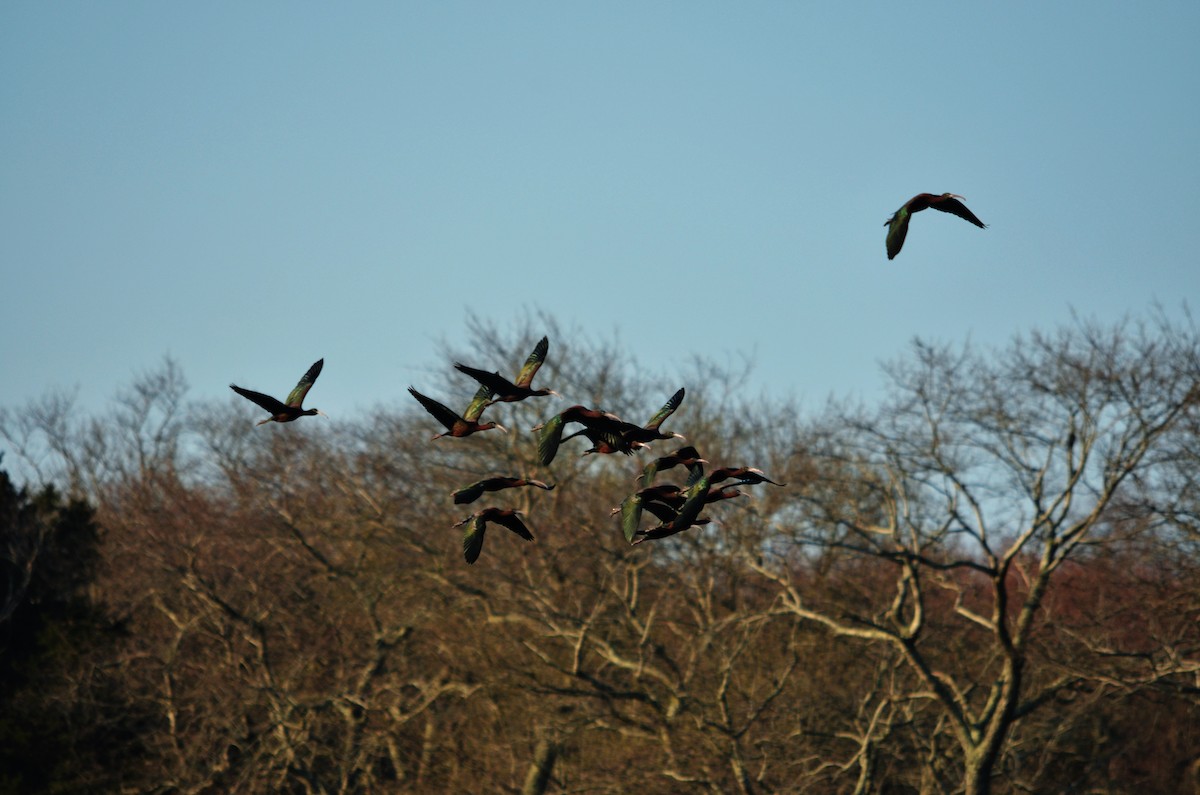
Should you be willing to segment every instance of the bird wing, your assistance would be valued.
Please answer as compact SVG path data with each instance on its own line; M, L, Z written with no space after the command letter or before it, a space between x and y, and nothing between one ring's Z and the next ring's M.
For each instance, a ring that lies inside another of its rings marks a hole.
M931 202L930 207L945 212L955 215L981 228L986 228L986 225L977 218L959 199L952 196L943 196Z
M300 408L306 395L321 372L323 367L323 358L313 364L297 384L287 397L285 403L290 407Z
M686 493L687 497L671 524L677 530L685 529L694 523L706 503L706 499L710 486L709 477L700 477L695 484L689 487Z
M542 426L537 438L537 445L540 463L544 466L548 466L555 458L560 444L564 421L561 413L553 417Z
M463 415L463 419L474 422L478 420L493 394L493 391L485 384L478 389Z
M478 513L465 520L466 528L463 535L462 546L465 559L468 564L472 564L476 562L482 550L486 528L486 524Z
M675 412L684 399L685 393L685 388L680 388L662 407L657 413L653 415L644 427L646 429L657 429L665 419Z
M455 363L453 367L470 376L487 388L490 394L509 394L515 391L516 386L497 372L491 372L472 367L461 363Z
M439 402L420 393L411 386L407 389L436 420L450 431L456 423L462 419L455 412Z
M621 526L623 534L627 542L631 542L636 534L639 527L643 508L643 498L637 493L627 496L620 506Z
M453 492L453 502L456 504L468 504L478 499L485 492L486 481L477 481L477 482Z
M240 395L252 401L273 415L286 413L288 406L275 398L265 394L230 384L230 388Z
M644 502L643 508L654 515L662 524L668 524L674 520L677 515L676 510L665 503L653 501Z
M886 224L889 228L886 240L886 247L889 260L893 259L900 252L905 240L911 215L906 205L897 210Z
M490 520L505 527L518 535L528 541L533 541L534 537L516 512L494 515Z
M660 467L660 463L665 459L661 458L653 461L646 465L641 474L636 481L638 488L645 488L652 485Z
M519 372L515 384L520 387L529 388L535 374L544 362L548 349L548 336L543 336L536 345Z

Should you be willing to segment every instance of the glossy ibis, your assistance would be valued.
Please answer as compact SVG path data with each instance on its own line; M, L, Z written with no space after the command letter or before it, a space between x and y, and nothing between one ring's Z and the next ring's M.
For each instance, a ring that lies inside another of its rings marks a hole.
M724 467L713 470L708 477L713 484L732 479L737 480L733 485L752 485L766 483L778 486L786 486L787 484L774 481L765 475L760 468L744 467Z
M468 564L473 564L478 558L482 550L486 527L489 522L502 525L527 541L533 541L534 537L520 518L522 512L512 509L504 509L489 507L472 514L465 519L452 526L457 527L467 525L462 542L464 556Z
M892 259L900 252L905 239L912 214L930 208L953 214L968 221L981 228L987 228L960 200L964 197L949 193L944 193L939 196L927 193L922 193L913 197L894 213L884 225L889 227L886 242L888 260Z
M563 440L562 433L565 426L572 422L584 424L586 431L590 431L593 436L601 437L608 442L618 443L622 430L638 427L625 422L615 415L595 409L589 409L582 405L573 405L532 430L539 431L537 441L540 464L548 466L556 456L559 446ZM597 445L597 439L593 437L593 443ZM577 434L571 434L566 438L571 438Z
M230 388L240 395L250 400L269 412L271 416L255 424L260 425L270 422L291 422L301 416L326 415L316 408L302 409L303 400L322 370L323 358L313 364L283 402L265 394L230 384Z
M519 372L514 383L496 372L491 372L471 367L461 363L455 363L455 368L473 378L489 389L493 396L489 402L515 402L531 397L552 395L562 397L552 389L532 389L531 381L544 362L548 349L548 337L544 336L536 345Z
M734 488L724 488L708 485L698 487L699 482L681 491L678 486L664 485L643 489L626 499L618 510L621 514L622 530L627 541L633 542L634 536L660 538L675 534L696 524L703 524L707 521L697 519L703 507L714 502L741 496L742 492ZM650 511L661 521L660 525L647 531L638 530L642 510ZM708 481L702 475L700 480Z
M662 521L667 521L675 516L677 509L681 507L686 498L681 488L670 483L641 489L625 498L618 508L613 509L612 514L620 513L622 531L627 541L632 541L640 525L643 510L649 510ZM664 509L669 513L668 519L663 519L660 512Z
M621 453L629 454L657 439L684 438L680 434L660 431L660 424L675 411L683 400L686 391L681 387L651 419L645 426L639 426L625 421L613 414L577 405L571 407L535 429L540 431L538 445L541 463L546 466L553 460L562 441L583 435L593 442L593 446L584 453ZM572 421L585 425L583 429L562 437L563 427Z
M453 492L453 501L457 504L468 504L478 499L483 493L524 486L531 486L551 491L555 486L539 480L512 477L491 477L476 482Z
M498 423L493 421L481 424L478 420L487 404L491 393L486 386L481 386L462 416L437 401L422 394L410 386L408 390L434 418L438 420L447 430L432 437L432 439L448 436L459 438L481 431L497 428L507 433L507 429Z

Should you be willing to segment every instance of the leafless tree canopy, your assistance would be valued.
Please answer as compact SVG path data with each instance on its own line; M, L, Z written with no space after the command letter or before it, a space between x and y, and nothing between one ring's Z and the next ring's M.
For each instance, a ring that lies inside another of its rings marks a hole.
M888 395L875 407L834 401L815 413L740 392L741 371L698 360L672 374L649 374L621 350L541 318L516 332L477 324L470 350L449 350L429 393L468 400L477 384L449 367L455 359L510 375L543 332L552 344L538 381L565 395L495 405L486 410L514 432L429 441L434 424L397 382L396 398L357 422L316 420L255 428L256 410L234 396L218 406L190 403L182 369L171 360L136 381L104 416L83 416L67 394L0 412L3 465L30 485L0 487L0 754L0 792L50 790L163 792L863 793L1200 792L1200 338L1194 326L1160 316L1104 327L1080 321L990 350L921 343L887 367ZM709 525L630 547L612 515L648 459L678 446L660 441L651 454L578 457L585 444L568 440L551 466L540 467L530 428L576 402L642 422L681 384L688 398L670 421L713 465L756 465L788 485L747 487L749 495L709 506ZM478 564L464 563L458 522L480 504L523 510L535 542L493 526ZM557 485L489 493L475 506L454 505L453 490L490 475L531 476Z

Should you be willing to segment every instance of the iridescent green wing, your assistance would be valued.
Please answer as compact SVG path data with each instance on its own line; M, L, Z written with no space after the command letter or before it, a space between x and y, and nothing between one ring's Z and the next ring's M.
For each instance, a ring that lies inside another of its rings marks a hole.
M323 367L323 358L313 364L291 392L289 394L285 402L289 406L297 408L301 407L304 399L315 381L321 372Z
M463 418L469 421L474 421L478 420L493 394L492 390L482 384L463 414Z
M563 415L559 413L546 422L538 433L537 444L540 464L547 467L555 458L560 444L564 422Z
M475 501L484 493L486 481L481 480L466 487L456 490L452 495L454 504L468 504Z
M548 336L543 336L525 362L518 374L515 383L519 387L529 388L535 374L544 362L548 349Z
M686 490L687 498L680 508L676 517L672 523L675 528L682 529L691 525L697 518L706 503L706 499L710 484L708 476L702 476Z
M462 546L465 559L468 564L474 564L480 555L483 546L486 524L481 515L475 514L466 521L466 528L463 535Z
M910 217L910 213L906 204L897 211L888 222L889 229L886 240L888 259L892 259L898 254L902 247L907 233Z
M647 429L657 429L666 418L673 414L682 402L685 395L685 388L680 388L649 421L644 427Z
M639 527L643 508L643 500L641 496L635 493L625 498L620 507L621 525L624 536L627 542L631 543Z

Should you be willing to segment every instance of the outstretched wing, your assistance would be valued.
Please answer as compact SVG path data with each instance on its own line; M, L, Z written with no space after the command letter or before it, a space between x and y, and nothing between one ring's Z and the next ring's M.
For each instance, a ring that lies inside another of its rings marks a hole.
M548 351L548 336L543 336L536 345L519 372L515 384L520 387L529 388L534 376L543 363Z
M486 385L481 385L474 396L464 413L462 418L473 422L478 420L493 394L493 391Z
M942 196L930 203L930 207L945 212L955 215L981 228L986 228L986 225L977 218L958 198L951 196Z
M553 417L544 424L538 434L537 443L539 462L544 466L548 466L555 458L560 444L564 422L562 413Z
M473 564L478 558L482 550L485 534L486 524L478 513L468 518L465 523L466 529L463 535L462 546L465 559L468 564Z
M620 506L621 525L623 534L627 542L631 543L639 528L643 506L643 497L636 493L627 496Z
M277 415L286 412L289 407L275 398L265 394L230 384L230 388L240 395L252 401L273 415Z
M534 538L532 534L523 522L518 514L514 512L495 515L492 517L492 521L507 528L527 541L533 541Z
M673 414L682 402L685 395L685 388L680 388L647 423L644 428L650 430L657 429L666 418Z
M439 402L420 393L411 386L407 389L436 420L449 430L461 419L455 412Z
M893 259L900 252L905 240L911 215L906 204L897 211L886 224L889 228L886 240L886 247L889 260Z
M470 376L480 383L489 390L489 395L494 394L508 394L514 391L514 385L497 372L491 372L472 367L461 363L455 363L454 368Z
M484 492L487 481L481 480L466 487L456 490L452 495L454 504L468 504L478 499Z
M323 367L323 358L313 364L287 397L286 404L291 407L300 408L306 395L321 372Z

